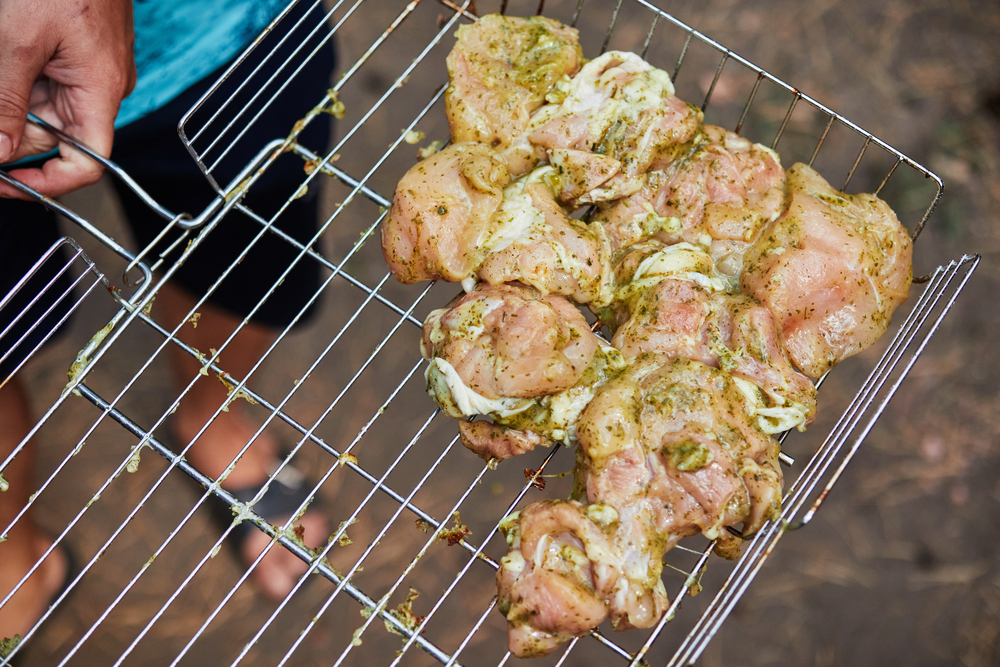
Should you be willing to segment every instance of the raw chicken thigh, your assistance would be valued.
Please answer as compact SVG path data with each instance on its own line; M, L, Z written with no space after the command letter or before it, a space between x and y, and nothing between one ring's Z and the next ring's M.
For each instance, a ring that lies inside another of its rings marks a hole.
M575 76L583 61L576 30L544 17L519 18L489 15L468 26L461 26L457 32L458 41L447 59L450 83L446 91L446 106L452 139L461 142L478 142L503 153L515 145L510 161L511 172L518 176L530 169L537 160L523 138L532 113L540 107L557 85L567 86L567 77ZM517 155L523 152L523 162Z
M398 184L391 209L381 230L383 253L393 275L404 284L441 278L451 281L462 281L479 269L486 252L482 244L493 215L500 206L503 198L503 189L510 181L506 166L491 148L475 143L456 143L418 163L405 174Z
M751 534L780 507L780 472L777 465L778 443L759 427L741 389L729 374L692 360L649 352L633 360L626 372L605 385L584 411L577 426L581 463L577 470L579 487L585 490L588 501L608 503L621 513L627 505L652 498L659 531L676 536L701 532L714 539L724 527L744 523L744 534ZM745 481L762 470L770 471L771 490L757 489L752 494Z
M531 119L530 143L548 150L571 149L612 158L621 164L620 171L599 187L577 197L579 202L592 203L619 198L636 191L642 184L642 176L647 170L664 168L697 136L702 120L701 111L676 97L669 76L632 53L610 51L587 63L573 80L568 94L560 104L544 106Z
M648 513L628 507L628 516L621 517L615 508L607 504L552 500L543 500L529 505L525 509L506 518L501 525L510 547L497 574L499 608L509 621L508 648L517 657L535 657L548 654L561 643L592 629L608 618L617 630L652 626L662 615L670 604L660 577L663 553L678 540L657 534Z
M562 391L574 385L590 363L599 346L599 339L592 333L580 312L565 300L556 296L545 297L530 287L512 284L495 286L482 285L457 300L450 307L432 312L425 322L422 349L424 356L432 361L432 369L450 365L468 388L489 400L530 398ZM461 415L475 414L461 409Z
M487 423L475 422L462 430L464 444L488 458L500 459L553 440L569 443L574 439L576 417L592 396L596 385L625 364L620 354L593 334L579 310L559 295L544 296L530 287L518 284L494 286L480 285L445 309L433 311L424 323L421 345L422 355L430 361L426 374L429 393L444 410L455 417L486 415L505 428L493 428ZM535 434L511 433L510 428Z
M505 190L501 207L491 222L491 230L484 242L489 251L479 272L480 279L492 285L518 281L532 286L547 294L562 294L579 303L592 303L600 307L610 302L613 287L610 260L610 244L600 223L588 224L569 217L556 201L550 182L555 173L552 167L544 166L512 184Z
M666 246L656 242L637 245L618 266L617 277L628 281L616 293L613 345L629 359L649 351L698 361L723 370L744 381L740 386L755 402L760 427L770 433L779 433L793 427L803 430L815 417L816 391L811 381L792 366L779 344L776 328L770 312L752 297L725 289L726 282L712 272L712 259L705 251L685 243Z
M605 224L616 250L650 238L656 238L667 243L684 242L707 245L714 241L735 241L739 244L727 246L729 251L738 248L739 254L756 238L762 226L777 217L783 209L785 176L777 156L773 151L716 126L705 125L703 135L689 154L674 161L664 169L646 174L641 189L631 195L613 202L602 204L592 218Z
M575 500L535 502L502 523L509 547L497 576L500 608L509 622L509 649L519 657L546 655L562 642L595 627L607 617L616 630L653 626L668 608L668 598L661 579L663 556L680 538L701 532L711 539L721 538L726 527L742 524L744 535L750 535L780 510L781 474L777 459L779 444L757 426L743 394L729 374L690 360L651 352L634 359L626 371L603 385L579 418Z
M683 535L701 532L714 540L724 527L743 523L744 534L751 534L780 508L781 491L777 441L761 429L748 406L746 396L730 374L698 362L657 353L646 353L634 359L625 373L606 384L581 415L577 430L582 464L577 467L578 483L589 501L609 504L621 514L629 504L651 502L658 529L662 534ZM765 488L748 488L747 477L756 482L762 470L769 479Z
M833 189L816 171L800 163L788 170L788 208L779 218L767 226L755 244L746 253L741 282L743 289L766 305L774 316L782 343L793 363L810 377L820 377L840 361L869 347L887 330L894 309L906 299L912 276L912 245L908 234L887 204L870 194L848 195Z
M509 630L508 642L510 651L519 658L547 655L560 644L599 625L608 615L607 600L611 597L621 575L621 555L613 540L618 514L610 507L584 504L576 501L543 500L505 518L501 526L510 548L497 573L498 607L508 620Z

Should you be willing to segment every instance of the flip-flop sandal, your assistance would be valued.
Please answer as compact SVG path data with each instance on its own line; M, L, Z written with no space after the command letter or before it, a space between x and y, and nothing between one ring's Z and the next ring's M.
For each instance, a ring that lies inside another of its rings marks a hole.
M271 481L264 496L253 505L254 512L271 523L278 525L297 512L302 504L309 498L310 488L303 473L290 465L286 465ZM234 515L231 506L217 498L208 504L211 516L220 529L224 531L233 523ZM233 528L230 541L242 561L242 546L251 534L260 529L248 521L242 521ZM260 484L227 491L238 500L245 503L254 499L265 484Z

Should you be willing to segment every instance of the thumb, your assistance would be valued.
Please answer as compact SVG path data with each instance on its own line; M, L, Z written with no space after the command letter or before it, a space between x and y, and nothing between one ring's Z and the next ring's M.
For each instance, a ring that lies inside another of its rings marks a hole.
M32 87L44 66L45 60L36 54L25 53L22 49L10 48L10 43L0 39L0 63L5 63L0 69L0 164L12 160L20 146L29 107L29 103Z

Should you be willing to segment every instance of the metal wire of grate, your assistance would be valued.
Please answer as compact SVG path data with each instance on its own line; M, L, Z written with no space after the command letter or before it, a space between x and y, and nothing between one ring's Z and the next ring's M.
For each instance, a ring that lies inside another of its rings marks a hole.
M223 664L257 663L265 651L274 664L298 664L319 650L327 664L507 664L510 658L492 584L505 545L497 522L550 484L545 495L560 495L560 481L546 475L570 468L572 456L557 446L518 469L515 461L493 470L457 445L454 422L435 410L424 394L417 340L422 318L450 295L448 285L399 286L384 269L376 238L394 182L412 162L413 133L446 137L443 110L444 58L457 25L475 19L476 4L416 0L390 12L368 0L324 4L316 0L293 22L285 11L178 125L181 139L219 196L205 211L162 215L187 245L179 261L167 262L165 252L130 253L71 211L64 212L142 272L144 278L128 300L111 291L120 307L105 333L82 350L69 383L0 470L82 398L97 409L19 516L50 496L87 442L102 439L112 426L127 445L106 450L105 466L66 516L53 548L86 531L90 546L82 569L24 640L30 640L73 590L100 576L103 557L147 540L96 600L95 611L61 643L58 665L86 661L103 633L118 633L113 665L133 664L154 647L158 630L175 624L184 631L170 644L169 665L194 663L218 649ZM588 58L610 48L636 51L671 74L682 98L700 101L709 119L781 151L786 165L797 159L817 166L831 181L844 174L843 190L859 187L892 199L902 171L930 180L922 205L898 210L916 240L942 195L941 178L873 135L644 0L581 1L528 6L577 26ZM711 563L729 573L706 605L689 597L699 588L713 545L694 538L669 553L665 577L675 596L664 619L652 629L609 638L602 630L574 640L538 664L689 664L699 657L785 532L808 523L940 324L978 263L975 255L933 268L839 421L785 473L789 483L782 515L747 542L738 564ZM297 254L257 306L262 307L298 263L316 263L324 273L320 287L301 311L324 298L333 312L307 344L288 323L245 377L233 377L222 360L242 326L207 354L182 342L181 332L257 242L268 235L284 240ZM308 470L309 498L284 525L273 525L254 511L255 499L244 504L187 461L186 454L224 410L245 399L258 420L240 455L267 429L279 430L288 450L270 479L295 466ZM276 97L292 95L302 66L336 36L381 21L369 44L320 100L303 100L302 121L293 128L279 128L250 164L228 164L226 159ZM154 297L184 262L210 261L198 249L228 215L254 225L255 237L178 324L166 329L147 312ZM309 565L285 599L252 617L247 610L248 580L267 552L286 549ZM231 392L193 438L183 442L171 434L171 416L196 382L212 382L215 375ZM335 203L310 240L297 240L283 228L293 200L326 177ZM154 409L138 403L149 391L168 346L198 358L202 371ZM226 579L215 559L239 522L250 522L272 539L262 556ZM268 170L304 167L301 186L271 214L262 215L246 205L245 196ZM341 522L322 548L311 550L295 535L294 522L312 503ZM334 146L306 146L296 140L303 128L344 113ZM233 507L234 521L221 534L199 529L200 508L221 501ZM117 351L138 341L147 352L135 367L118 369ZM188 503L174 496L178 470L199 485ZM177 506L170 523L150 518L148 509L165 498ZM363 149L369 132L395 137L381 155ZM110 498L123 498L113 522L94 527ZM133 475L146 448L165 462ZM235 623L244 631L224 648L210 646ZM108 281L70 240L96 277L87 289ZM281 48L292 53L276 67L263 67ZM184 563L168 575L158 574L165 559ZM743 94L716 99L722 85ZM132 602L138 595L150 602L137 614ZM479 2L479 12L511 8ZM17 657L19 645L0 664ZM302 158L290 168L288 154ZM375 84L377 95L360 94ZM387 643L385 631L401 636Z
M0 339L3 343L3 353L0 357L1 364L17 352L25 358L0 379L0 386L6 384L31 356L44 346L68 320L95 288L102 286L109 291L114 289L93 262L73 239L64 237L47 250L13 288L0 301L0 312L5 308L12 309L19 294L30 299L11 318L7 325L0 333ZM60 290L59 278L68 274L78 261L86 267L70 284L68 288ZM44 296L52 290L59 295L47 305ZM65 246L72 248L72 255L63 258L59 250ZM32 285L33 280L40 280L42 285ZM26 352L22 348L31 345L31 349ZM77 288L81 294L74 293Z

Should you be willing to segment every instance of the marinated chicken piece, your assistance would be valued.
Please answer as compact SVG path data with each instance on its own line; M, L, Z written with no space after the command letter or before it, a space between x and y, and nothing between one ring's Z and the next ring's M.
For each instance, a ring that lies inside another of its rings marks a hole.
M613 158L586 151L567 149L552 149L548 154L549 161L557 175L558 190L557 197L560 202L572 209L578 208L581 203L580 199L620 172L622 163Z
M509 545L508 554L502 558L497 577L499 608L508 620L509 649L518 657L536 657L548 654L561 643L591 630L608 617L615 630L653 626L662 616L670 604L661 578L662 556L677 540L655 533L651 511L637 510L638 504L627 507L628 515L620 517L616 509L604 503L585 504L578 501L545 500L534 503L504 519L500 524Z
M613 333L612 344L630 358L646 351L659 351L708 363L714 356L704 335L705 322L711 312L709 302L711 293L725 291L727 284L713 273L713 259L701 248L684 243L667 246L655 240L631 246L615 267L616 290L613 304L597 314Z
M446 91L446 109L453 141L478 142L503 153L512 147L509 165L513 174L519 175L529 170L537 161L534 150L523 137L532 113L542 106L555 87L568 85L567 77L575 76L583 61L577 30L545 17L516 18L493 14L481 18L472 25L461 26L457 32L458 41L447 59L450 83Z
M664 169L646 174L641 190L620 200L603 204L592 218L604 222L616 250L650 238L656 238L667 243L687 242L709 246L713 241L736 242L717 246L712 254L719 260L730 258L721 268L729 275L738 275L742 253L757 236L763 225L775 219L783 209L785 176L775 152L716 126L705 125L701 139L689 154L674 161Z
M433 311L425 322L422 343L423 356L439 365L447 362L462 379L465 386L488 400L531 398L559 392L573 386L589 365L600 343L579 311L564 299L556 296L543 296L532 288L520 285L480 286L470 293L462 296L448 308ZM462 410L458 416L478 413Z
M652 513L656 535L661 536L661 542L700 532L713 540L727 527L742 523L745 536L756 532L764 521L775 517L780 509L781 483L777 441L761 429L735 379L727 373L690 360L649 352L634 359L625 372L603 386L581 415L577 428L578 441L577 487L590 503L602 502L615 508L620 516L643 511ZM656 551L662 545L649 541Z
M608 504L598 502L595 506L613 508L618 515L619 520L613 540L620 554L621 575L616 582L612 595L607 601L609 619L612 627L616 632L634 628L648 628L656 624L669 607L669 599L661 577L665 553L677 543L680 537L661 533L655 519L660 508L654 507L655 502L636 502L622 507L620 512Z
M482 284L444 309L433 311L424 323L421 352L431 362L426 372L428 392L446 413L458 418L484 414L506 430L474 425L464 426L463 442L486 458L499 458L502 452L519 453L551 439L569 444L575 440L575 420L599 384L625 366L621 354L594 335L579 310L560 295L543 296L531 287L517 284L490 286ZM529 433L510 433L510 429Z
M569 217L556 201L551 182L556 173L553 167L544 166L505 188L502 206L491 222L491 231L482 244L489 250L478 273L480 279L492 285L518 281L532 286L546 294L562 294L579 303L590 303L600 306L609 303L612 295L612 281L610 244L599 222L588 224Z
M711 539L721 538L726 527L742 524L744 535L750 535L781 509L781 475L777 460L779 444L755 425L752 414L744 410L744 397L731 375L693 361L659 354L643 354L624 373L604 384L579 419L575 499L539 501L501 522L509 547L497 575L499 606L508 621L509 649L519 657L544 655L609 618L615 630L654 626L668 609L668 598L661 578L663 556L682 537L701 532Z
M543 106L532 118L528 136L529 143L547 150L570 149L599 154L621 162L620 172L598 187L578 197L580 203L592 203L612 200L633 193L642 186L642 175L649 170L664 169L697 136L703 119L701 111L677 98L668 75L631 53L610 51L587 63L573 79L567 95L560 103Z
M499 610L507 617L509 650L518 658L546 656L562 643L596 628L608 615L606 602L612 595L619 578L621 557L611 538L617 523L617 515L613 509L599 505L588 506L576 501L544 500L530 505L520 512L505 518L501 525L509 546L508 554L502 558L497 577Z
M719 272L709 251L703 247L684 242L668 245L656 239L635 244L618 253L614 269L615 301L626 303L652 288L666 277L690 282L712 291L738 292L738 284L736 280Z
M650 351L694 360L726 371L744 383L738 385L744 390L762 429L769 433L777 433L796 427L802 430L815 418L816 390L812 382L793 367L778 344L776 328L770 312L751 296L724 291L726 283L711 273L712 262L707 252L685 243L664 247L657 242L636 245L620 264L616 275L627 282L616 293L613 345L628 359Z
M628 359L644 352L658 351L677 357L684 357L712 365L718 366L718 357L712 349L708 321L713 312L710 293L687 281L671 279L665 279L643 293L627 308L622 308L618 317L623 321L615 331L612 342Z
M485 256L482 240L489 229L489 222L503 201L503 189L511 182L505 164L491 148L477 144L460 143L449 146L411 168L398 183L391 210L382 227L382 251L393 275L404 284L442 278L449 281L460 281L467 278L477 270Z
M778 327L781 343L794 364L810 377L820 377L840 361L869 347L887 330L894 309L906 299L912 276L911 239L887 204L870 194L849 195L836 191L816 172L804 164L795 164L787 173L788 209L764 229L759 239L745 254L741 283L744 290L768 306Z
M488 463L497 462L532 451L536 446L550 446L551 440L535 432L518 430L483 420L470 421L460 420L459 429L461 441L466 448L475 453Z
M644 340L644 336L637 336L622 330L631 321L628 329L654 327L660 312L660 301L665 299L676 304L686 303L687 318L704 318L704 308L698 305L699 299L691 290L696 286L711 292L736 292L735 281L719 273L710 254L703 248L684 242L668 246L659 241L651 240L630 246L618 253L614 269L615 292L612 303L607 307L594 310L603 324L619 337L621 343L633 349L628 339ZM669 350L677 350L682 341L678 339L672 343L663 341ZM696 324L680 328L673 327L677 332L698 330ZM680 310L673 310L670 316L679 318L685 314ZM692 340L687 347L692 353L695 348ZM648 342L646 347L654 347L660 343ZM663 335L672 335L665 328Z

